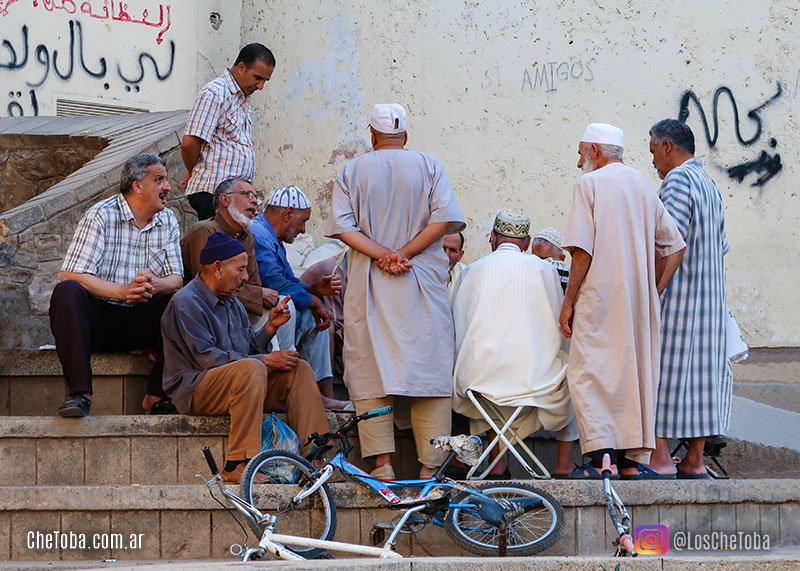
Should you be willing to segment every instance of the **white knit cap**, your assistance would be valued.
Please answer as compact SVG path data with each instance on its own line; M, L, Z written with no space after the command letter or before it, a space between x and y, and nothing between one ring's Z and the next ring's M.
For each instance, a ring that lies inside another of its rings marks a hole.
M393 102L388 104L378 104L374 106L370 119L370 126L376 131L386 134L397 134L406 131L406 125L407 121L405 109L400 105Z
M284 208L291 207L297 210L311 209L311 203L306 196L297 186L290 185L281 187L272 191L269 196L267 203L268 206L274 206Z
M619 128L610 124L600 123L592 123L587 126L581 138L581 142L612 145L624 148L624 138L623 131Z

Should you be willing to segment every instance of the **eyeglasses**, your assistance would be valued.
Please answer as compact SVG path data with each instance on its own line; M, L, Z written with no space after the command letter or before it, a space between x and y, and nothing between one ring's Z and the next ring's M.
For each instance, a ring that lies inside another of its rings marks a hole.
M259 206L263 203L263 199L260 195L255 192L250 190L244 191L236 190L238 191L231 191L224 193L229 195L232 194L242 194L247 198L251 200L255 200Z

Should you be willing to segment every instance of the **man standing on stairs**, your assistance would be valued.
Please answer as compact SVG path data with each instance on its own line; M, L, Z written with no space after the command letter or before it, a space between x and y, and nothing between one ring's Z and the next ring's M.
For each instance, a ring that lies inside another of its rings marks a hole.
M374 478L394 478L391 455L395 450L393 420L406 424L410 419L421 467L420 477L429 478L443 460L443 454L430 445L431 438L450 433L453 381L454 329L447 297L448 260L443 248L443 236L464 230L465 221L446 172L438 159L426 153L404 149L408 139L406 111L400 104L381 104L374 106L370 119L370 136L374 151L352 160L341 169L334 184L331 207L325 231L326 236L338 238L350 247L344 321L346 334L344 341L345 382L358 414L386 405L395 405L395 413L360 423L359 432L362 456L375 458Z
M705 436L726 435L729 423L732 386L732 368L726 354L727 301L724 256L729 250L724 225L724 207L719 189L694 156L695 143L692 131L685 123L672 119L664 119L651 128L650 152L653 156L653 163L663 181L658 195L674 220L687 246L685 254L673 278L661 297L662 332L661 369L655 430L657 448L649 466L659 473L675 473L667 438L689 439L689 448L686 456L677 467L677 478L682 479L709 479L703 458Z
M91 351L123 351L155 347L157 355L149 380L143 407L154 414L174 413L175 409L166 397L162 387L163 357L159 321L171 295L183 285L183 267L179 243L180 231L176 216L165 206L169 188L165 160L155 155L144 154L132 157L124 164L120 179L120 193L93 205L79 222L61 269L60 282L52 293L49 314L57 352L68 388L69 398L58 408L61 417L83 417L90 413L92 389Z
M262 89L273 73L276 63L274 56L268 48L259 43L251 43L242 48L233 66L223 72L221 76L206 84L198 94L186 124L181 145L181 154L187 173L183 183L189 203L197 213L199 220L214 218L213 197L214 190L220 182L233 177L241 177L252 181L255 173L255 157L252 139L252 123L250 109L250 95Z
M246 462L260 451L262 416L265 411L286 407L289 424L299 436L303 454L307 453L306 438L313 432L326 433L329 427L310 364L289 355L282 355L279 362L268 361L267 345L279 327L289 320L288 296L271 309L267 325L256 333L252 329L244 306L236 297L248 278L246 248L241 242L222 232L212 233L199 255L201 270L189 284L172 297L162 319L165 354L164 387L182 414L231 415L228 451L223 476L225 482L239 483Z

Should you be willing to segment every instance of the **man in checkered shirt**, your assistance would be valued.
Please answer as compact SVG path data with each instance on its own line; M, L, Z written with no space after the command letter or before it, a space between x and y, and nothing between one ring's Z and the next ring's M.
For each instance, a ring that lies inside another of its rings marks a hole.
M70 396L58 409L62 417L81 417L89 415L92 391L91 351L125 351L150 347L156 347L157 359L150 376L143 407L153 413L175 412L162 387L163 356L160 333L160 318L171 295L183 285L183 268L179 243L180 231L176 217L165 205L170 190L164 160L157 156L144 154L127 159L120 176L120 193L94 204L79 222L61 269L60 282L53 291L49 314L57 351Z
M255 158L252 140L252 126L249 97L254 92L263 88L272 75L276 63L272 52L262 44L252 43L242 48L233 66L225 70L222 75L205 85L198 95L186 124L181 146L181 153L187 173L183 183L189 203L197 213L199 221L214 218L213 193L218 184L227 179L239 177L253 181L255 170Z

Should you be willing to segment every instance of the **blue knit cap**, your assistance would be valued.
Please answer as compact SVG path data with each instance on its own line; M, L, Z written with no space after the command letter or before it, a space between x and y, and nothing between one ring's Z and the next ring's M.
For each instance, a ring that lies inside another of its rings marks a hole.
M201 265L210 264L216 261L225 260L247 251L245 246L239 241L222 232L214 232L208 238L204 247L201 249L199 260Z

